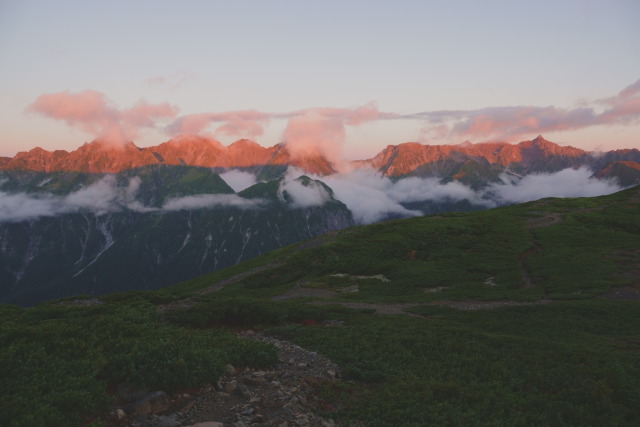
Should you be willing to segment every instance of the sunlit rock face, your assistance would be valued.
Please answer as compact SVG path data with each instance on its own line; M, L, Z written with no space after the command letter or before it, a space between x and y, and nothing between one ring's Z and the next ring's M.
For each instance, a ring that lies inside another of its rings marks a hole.
M63 150L49 151L39 148L19 153L14 158L0 158L0 170L27 170L45 172L63 171L97 173L115 173L142 166L155 164L197 166L219 168L245 168L265 166L293 166L305 172L318 175L328 175L338 172L336 162L317 152L292 155L285 144L263 147L252 141L243 139L226 146L213 139L196 136L180 136L156 146L141 148L131 142L115 146L99 140L85 144L76 150L69 152ZM597 155L574 147L558 145L539 136L533 140L512 144L501 142L494 142L474 144L467 142L455 145L428 145L410 142L398 145L389 145L371 159L342 163L350 168L366 167L374 169L387 176L423 175L436 176L449 176L456 165L473 162L487 169L500 170L508 169L518 173L553 172L569 167L574 168L586 166L596 170L613 161L640 161L640 151L635 149L611 151Z

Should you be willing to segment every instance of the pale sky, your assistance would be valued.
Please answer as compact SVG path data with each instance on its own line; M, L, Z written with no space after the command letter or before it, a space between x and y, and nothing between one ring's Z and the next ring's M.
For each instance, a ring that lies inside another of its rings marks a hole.
M0 156L11 156L34 147L72 150L100 135L117 133L141 146L156 145L182 132L210 134L227 144L245 135L268 147L289 138L331 138L347 158L369 158L387 145L413 141L433 144L500 140L515 143L541 134L555 142L587 149L640 148L640 2L636 0L440 1L358 1L187 0L179 1L0 0Z

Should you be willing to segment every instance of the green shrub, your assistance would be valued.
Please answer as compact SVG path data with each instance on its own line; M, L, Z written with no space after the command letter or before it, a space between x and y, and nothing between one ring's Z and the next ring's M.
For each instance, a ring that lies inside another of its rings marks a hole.
M180 325L199 328L218 327L251 328L280 325L290 322L300 322L306 319L312 319L316 322L323 320L326 312L321 308L295 302L275 302L241 297L225 298L212 297L188 309L171 311L165 315L168 322Z
M117 302L83 307L75 307L47 304L26 310L0 306L0 314L12 315L11 320L0 322L0 425L19 426L84 425L93 416L106 413L112 399L107 392L109 387L123 383L132 383L144 388L162 389L168 392L179 389L193 387L215 381L224 371L225 363L241 366L269 367L278 361L275 346L265 343L239 339L230 332L216 329L200 330L187 329L163 322L155 308L137 294L130 299L121 299Z

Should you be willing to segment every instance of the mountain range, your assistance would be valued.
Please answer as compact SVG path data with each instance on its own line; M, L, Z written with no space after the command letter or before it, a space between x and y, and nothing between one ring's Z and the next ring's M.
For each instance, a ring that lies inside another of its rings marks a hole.
M481 186L486 181L498 181L500 173L507 171L519 175L554 172L567 168L589 167L598 177L635 175L630 169L637 169L640 162L640 151L636 149L623 149L596 153L569 146L561 146L539 136L534 139L513 144L503 142L474 144L467 142L455 145L426 145L418 143L406 143L388 146L371 159L349 162L351 167L368 167L390 177L419 176L437 176ZM212 139L182 136L155 146L140 148L132 142L116 147L106 142L98 140L83 145L76 150L70 152L63 150L49 151L39 148L17 154L12 158L0 157L0 170L28 170L42 172L56 172L63 171L97 173L114 173L133 168L155 164L196 166L226 169L233 168L250 168L258 171L265 167L295 167L307 173L321 175L329 175L336 172L336 166L322 156L292 156L284 143L265 148L252 141L243 139L226 146Z
M610 193L620 186L626 187L640 183L640 150L633 149L594 153L571 147L563 147L539 137L517 144L495 143L444 145L401 144L387 147L371 159L351 162L345 166L351 175L336 173L346 165L335 165L322 156L292 157L284 144L266 148L246 139L227 146L201 137L178 138L153 147L141 148L132 143L117 147L100 140L88 143L73 151L46 151L39 147L11 158L0 158L0 301L27 305L67 295L100 294L131 289L156 289L228 266L300 240L350 226L403 217L455 211L477 210L536 198L521 199L527 177L550 175L558 188L576 177L552 174L583 168L583 181L606 183L587 195ZM229 170L251 178L249 183L236 191L230 185ZM504 197L506 189L517 196ZM528 187L541 186L535 180Z

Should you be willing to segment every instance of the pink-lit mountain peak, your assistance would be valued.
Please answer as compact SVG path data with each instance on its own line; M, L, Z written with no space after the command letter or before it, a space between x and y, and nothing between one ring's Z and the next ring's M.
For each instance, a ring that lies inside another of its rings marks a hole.
M141 148L130 142L116 147L104 141L98 140L87 143L72 152L60 150L52 152L38 148L17 154L13 159L0 159L0 169L23 169L48 172L53 171L118 172L125 169L154 164L233 168L266 165L291 165L309 173L328 175L336 172L336 166L330 160L319 154L303 156L299 153L294 157L285 144L280 144L270 147L263 147L251 140L241 139L227 146L213 139L199 136L179 136L156 146ZM429 145L413 142L388 146L371 159L353 162L354 167L371 167L386 175L395 176L406 175L422 165L431 163L477 161L507 167L512 164L538 162L554 157L561 157L565 159L584 157L588 152L572 147L558 145L539 136L535 139L514 144L502 142L473 143L467 142L455 145Z

